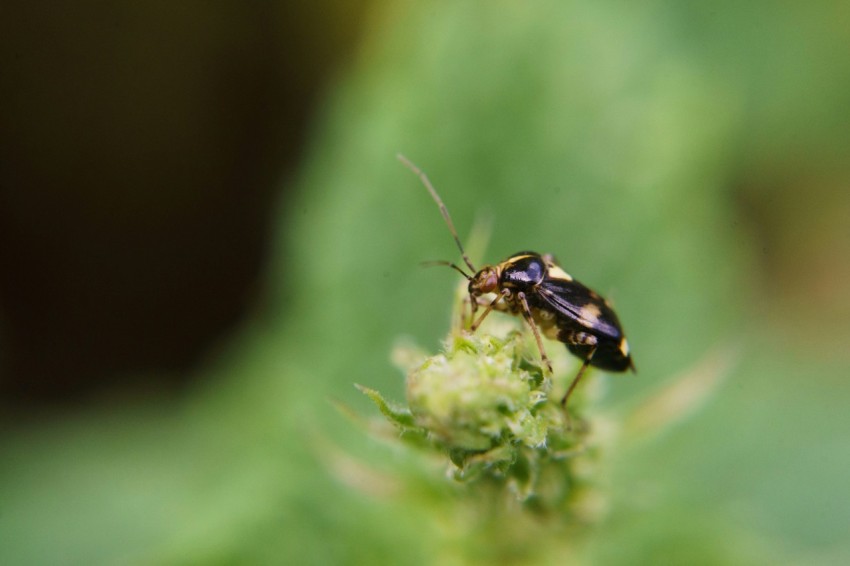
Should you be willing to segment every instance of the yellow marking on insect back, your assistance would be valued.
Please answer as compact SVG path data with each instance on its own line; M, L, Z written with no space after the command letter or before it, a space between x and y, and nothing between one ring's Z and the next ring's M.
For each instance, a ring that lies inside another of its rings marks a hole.
M523 254L519 255L515 255L508 258L501 263L501 265L509 265L521 260L531 257L534 257L533 254Z
M601 314L600 308L596 304L590 303L583 306L580 311L580 317L592 326L598 321Z
M548 276L551 278L569 281L573 281L573 278L560 267L551 263L548 267Z
M629 355L629 346L627 341L625 337L623 337L620 342L619 345L619 349L621 353L622 353L624 357L628 357Z

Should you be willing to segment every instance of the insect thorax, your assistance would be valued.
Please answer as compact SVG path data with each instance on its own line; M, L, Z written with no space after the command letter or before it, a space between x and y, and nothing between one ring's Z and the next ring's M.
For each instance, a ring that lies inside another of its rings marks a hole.
M541 255L531 252L521 252L512 256L500 263L500 283L502 287L521 291L530 292L546 278L547 268Z

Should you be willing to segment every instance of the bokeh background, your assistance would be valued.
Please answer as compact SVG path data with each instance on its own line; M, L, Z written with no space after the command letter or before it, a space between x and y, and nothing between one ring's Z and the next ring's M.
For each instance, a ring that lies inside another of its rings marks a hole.
M850 10L844 2L539 2L323 2L300 8L286 3L81 3L53 6L11 1L0 13L0 564L156 563L427 564L452 556L426 498L408 499L358 479L365 469L405 459L349 425L330 399L368 415L375 411L351 385L361 382L402 400L404 379L388 358L401 335L433 351L448 328L454 273L419 268L421 259L455 259L455 249L427 193L393 156L402 151L430 173L464 238L475 223L489 217L493 234L476 259L495 261L523 248L554 252L570 273L612 298L628 332L640 374L605 378L611 410L632 406L718 349L735 353L736 363L704 409L660 436L611 455L609 515L577 560L608 564L846 563L850 558L850 415Z

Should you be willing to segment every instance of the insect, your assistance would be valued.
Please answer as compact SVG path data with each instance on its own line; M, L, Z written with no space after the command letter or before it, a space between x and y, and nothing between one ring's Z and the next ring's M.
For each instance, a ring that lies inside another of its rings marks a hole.
M545 352L541 336L563 342L571 353L584 361L560 402L564 407L589 365L613 372L636 371L622 327L611 305L597 293L574 279L559 266L552 255L526 251L516 253L496 264L475 269L464 250L447 209L425 173L400 153L397 158L418 176L437 204L470 274L457 265L447 261L434 262L454 269L466 277L472 311L470 331L475 331L493 310L521 316L531 328L543 362L551 374L551 363ZM478 307L485 307L479 317L474 317ZM487 300L488 295L494 295L493 299Z

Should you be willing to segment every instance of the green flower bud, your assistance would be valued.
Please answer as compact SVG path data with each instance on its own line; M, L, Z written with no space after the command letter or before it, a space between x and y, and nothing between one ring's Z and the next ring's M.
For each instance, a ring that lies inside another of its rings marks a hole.
M539 367L524 363L522 358L523 344L518 334L514 333L504 339L482 334L474 335L466 334L451 336L446 345L445 353L431 357L420 367L409 373L407 383L407 398L416 424L429 431L438 442L452 450L487 451L504 444L540 447L545 445L550 426L563 427L563 419L553 418L552 412L540 410L547 400L550 381L543 378Z

